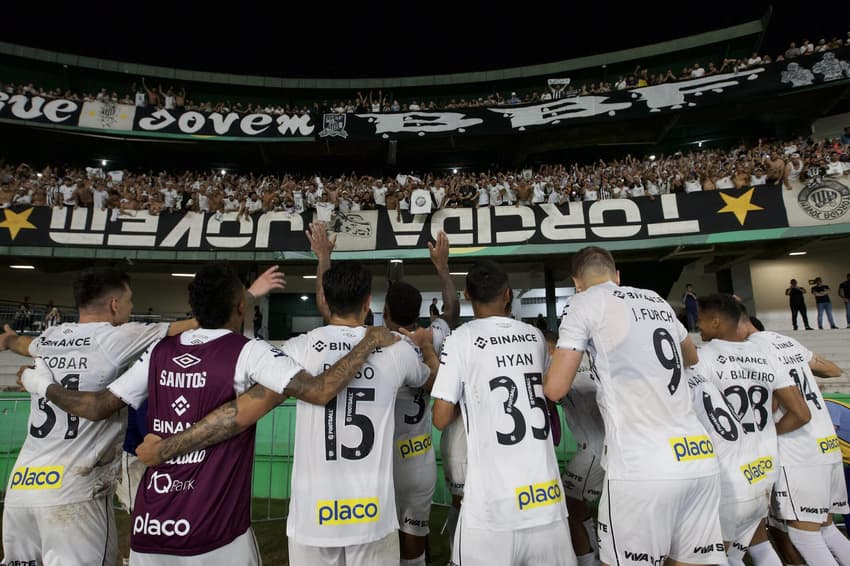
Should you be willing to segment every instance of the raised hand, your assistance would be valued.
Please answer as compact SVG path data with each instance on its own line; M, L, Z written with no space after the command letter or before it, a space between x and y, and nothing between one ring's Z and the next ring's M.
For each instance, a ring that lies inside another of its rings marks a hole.
M305 233L311 245L311 249L320 261L329 261L332 252L335 246L336 239L336 235L329 237L326 225L322 222L311 222L308 229Z
M443 271L448 271L448 262L450 246L447 234L442 230L437 236L435 243L428 242L430 258L438 272Z
M256 279L247 292L254 298L259 298L264 296L274 290L282 290L286 287L285 274L279 271L279 266L275 265L268 269Z

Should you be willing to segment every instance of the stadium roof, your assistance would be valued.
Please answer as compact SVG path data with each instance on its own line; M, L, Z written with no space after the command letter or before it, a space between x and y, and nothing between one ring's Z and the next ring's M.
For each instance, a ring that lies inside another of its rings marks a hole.
M384 6L376 2L343 7L285 3L268 6L240 3L219 11L175 3L168 10L146 11L131 3L120 6L87 7L62 7L60 14L47 7L34 12L32 4L14 4L4 7L5 22L27 22L27 26L4 26L0 41L86 56L203 71L282 77L391 77L485 71L552 62L669 41L761 19L769 13L767 2L717 2L698 6L679 2L668 6L639 2L616 5L566 3L501 5L489 3L481 6L420 4L417 11L406 3ZM784 50L788 40L845 34L847 8L833 5L827 18L823 10L797 3L779 6L772 12L764 47L771 54Z

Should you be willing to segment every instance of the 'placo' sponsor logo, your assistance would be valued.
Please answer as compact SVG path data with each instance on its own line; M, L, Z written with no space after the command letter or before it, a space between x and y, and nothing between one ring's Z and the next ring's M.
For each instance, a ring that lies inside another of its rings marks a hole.
M376 496L372 498L365 498L341 500L329 500L317 502L317 521L320 526L328 526L359 523L377 522L380 517L379 500Z
M149 512L142 516L136 516L134 520L133 529L133 534L141 534L157 536L179 536L183 537L188 535L191 529L190 523L185 519L172 519L160 520L150 517Z
M556 503L562 500L562 493L559 481L557 479L549 481L515 488L515 494L518 507L521 511Z
M64 466L47 466L45 467L30 467L18 468L13 472L10 487L11 490L26 490L57 489L62 487L64 471Z
M404 459L410 458L425 454L432 449L432 439L430 434L426 432L426 434L405 440L401 440L396 443L399 451L400 457Z
M740 467L741 470L744 476L751 485L759 482L765 479L769 473L774 469L774 462L772 457L761 457Z
M670 444L677 461L689 461L701 459L707 459L716 457L713 445L708 436L696 436L690 437L684 436L669 439Z
M840 445L839 440L837 436L833 435L833 436L822 438L817 440L820 451L824 454L835 452L840 449Z

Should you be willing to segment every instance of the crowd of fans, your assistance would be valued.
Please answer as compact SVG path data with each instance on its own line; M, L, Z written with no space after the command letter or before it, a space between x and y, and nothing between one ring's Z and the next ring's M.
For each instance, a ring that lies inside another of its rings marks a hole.
M639 158L631 156L604 162L546 165L534 170L410 174L384 178L353 174L338 177L240 174L232 172L135 173L121 170L105 171L100 168L75 169L48 166L38 170L26 164L0 166L0 208L18 205L109 208L112 220L144 210L155 215L165 211L180 211L249 214L266 211L298 213L315 208L320 217L329 218L336 211L344 213L383 208L397 213L410 209L414 190L430 192L432 209L459 207L526 206L615 198L653 198L666 193L687 193L765 185L779 185L792 190L794 181L805 181L809 176L837 177L850 175L850 126L840 138L818 141L802 139L768 142L728 149L708 149Z
M0 90L8 94L20 94L50 98L63 98L79 101L96 101L173 109L185 109L207 113L218 112L257 113L297 115L306 114L368 112L372 113L444 110L532 103L567 97L606 93L731 72L742 72L752 67L791 59L801 56L850 46L850 31L844 40L834 36L830 41L823 38L814 43L805 38L799 46L793 41L787 50L773 57L755 52L748 58L698 62L683 68L678 74L669 68L665 71L653 72L638 65L632 73L620 76L615 80L585 81L581 83L570 81L551 81L545 89L524 91L496 92L483 96L465 98L451 97L435 100L424 100L420 98L398 98L381 90L355 93L354 97L333 101L313 101L307 104L236 101L197 102L188 96L185 88L170 86L164 89L161 84L149 86L144 79L131 85L130 91L121 94L104 88L95 93L80 93L59 89L46 89L32 84L0 84Z

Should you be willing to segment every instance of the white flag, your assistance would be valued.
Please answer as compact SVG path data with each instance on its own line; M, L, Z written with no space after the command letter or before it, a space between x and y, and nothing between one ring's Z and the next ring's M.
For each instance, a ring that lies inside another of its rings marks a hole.
M432 207L432 201L430 192L426 189L417 189L412 192L410 206L410 210L411 214L430 214Z

